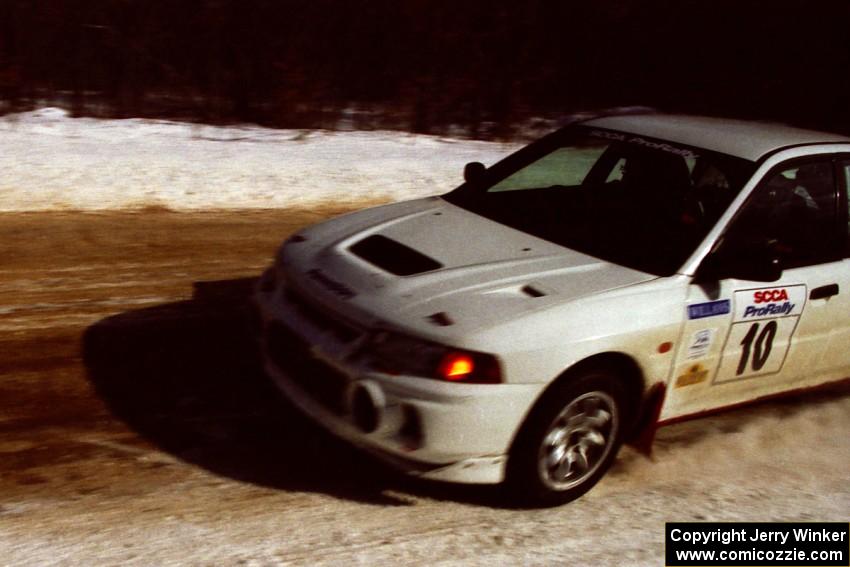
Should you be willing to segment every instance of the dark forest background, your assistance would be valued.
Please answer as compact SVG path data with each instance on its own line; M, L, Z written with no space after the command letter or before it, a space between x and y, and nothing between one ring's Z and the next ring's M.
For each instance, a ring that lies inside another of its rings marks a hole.
M646 105L665 110L774 119L845 132L850 130L850 2L701 2L483 0L0 0L0 114L51 104L63 106L76 115L115 117L160 117L214 123L251 122L274 127L315 128L395 128L431 133L459 130L472 137L507 137L538 119L555 119L574 112L628 105Z

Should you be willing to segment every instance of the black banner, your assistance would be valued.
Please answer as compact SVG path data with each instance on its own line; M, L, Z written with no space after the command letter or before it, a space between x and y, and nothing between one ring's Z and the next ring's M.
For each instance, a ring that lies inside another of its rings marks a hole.
M743 567L754 566L762 567L789 566L817 567L850 566L850 524L837 522L763 523L739 522L710 522L704 523L676 522L666 524L665 535L665 564L669 567L729 566Z

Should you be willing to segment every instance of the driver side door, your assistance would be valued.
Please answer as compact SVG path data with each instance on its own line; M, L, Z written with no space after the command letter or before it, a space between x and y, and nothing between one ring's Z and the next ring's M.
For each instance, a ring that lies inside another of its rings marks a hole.
M843 254L842 222L846 233L846 205L840 209L833 158L821 156L817 159L796 160L784 163L768 173L743 206L713 251L728 273L712 278L697 278L689 285L686 318L662 418L667 419L735 404L818 382L818 368L836 322L839 304L849 303L850 280ZM772 260L783 269L777 280L764 276Z

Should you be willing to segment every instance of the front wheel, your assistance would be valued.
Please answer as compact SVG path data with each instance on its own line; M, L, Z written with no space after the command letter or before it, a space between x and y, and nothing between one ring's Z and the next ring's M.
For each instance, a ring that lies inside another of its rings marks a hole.
M577 498L594 486L612 464L622 442L623 431L626 421L624 391L621 381L605 371L587 371L555 385L531 414L518 435L509 459L507 480L514 493L526 502L535 505L558 505Z

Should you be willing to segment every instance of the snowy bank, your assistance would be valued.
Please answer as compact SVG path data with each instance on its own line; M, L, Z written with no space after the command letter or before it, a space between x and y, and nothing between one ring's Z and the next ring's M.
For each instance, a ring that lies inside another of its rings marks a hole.
M75 209L96 210L163 206L175 210L275 208L333 200L339 202L373 199L399 200L442 193L460 184L463 165L471 160L491 164L519 146L391 132L338 132L279 130L250 126L221 127L144 119L109 120L69 117L63 109L47 108L0 118L0 211Z

